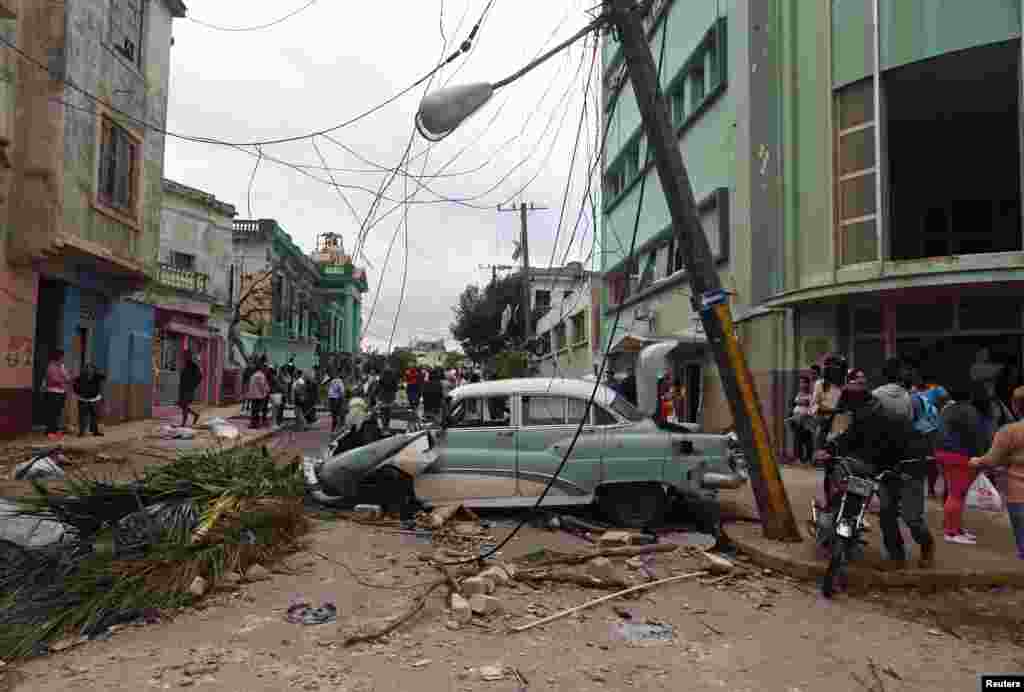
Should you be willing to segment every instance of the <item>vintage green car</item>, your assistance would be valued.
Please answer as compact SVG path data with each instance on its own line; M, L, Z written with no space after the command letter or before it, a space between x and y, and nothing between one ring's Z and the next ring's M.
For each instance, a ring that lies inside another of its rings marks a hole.
M593 404L581 429L580 424L595 384L571 379L530 378L491 381L466 385L451 392L448 411L439 429L391 437L324 460L306 472L308 481L330 495L357 500L367 487L379 486L378 479L411 479L414 498L429 505L457 501L472 509L532 507L547 488L542 507L564 507L597 504L605 515L620 526L641 527L659 524L674 501L715 502L719 488L738 488L749 481L745 469L724 435L698 433L684 427L657 422L645 416L610 388L598 384ZM577 430L580 435L562 466Z

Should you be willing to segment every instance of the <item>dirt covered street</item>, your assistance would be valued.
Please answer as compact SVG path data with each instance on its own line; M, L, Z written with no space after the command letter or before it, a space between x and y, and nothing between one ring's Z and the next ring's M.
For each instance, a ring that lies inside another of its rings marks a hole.
M890 593L881 598L821 600L813 586L752 567L739 556L736 576L692 578L614 600L518 634L508 630L609 593L572 584L529 585L518 580L495 590L502 612L477 616L459 627L447 610L443 588L434 592L419 615L379 641L343 646L344 639L369 624L405 610L418 585L436 581L439 573L420 558L435 553L424 537L337 520L317 521L307 549L273 568L270 578L223 590L160 624L117 628L111 637L28 662L7 680L16 689L41 691L179 689L270 691L289 689L314 690L524 691L551 690L719 690L976 690L978 673L1024 670L1024 652L1013 639L1022 629L990 621L948 623L928 612L951 602L948 596L914 596ZM613 561L617 576L629 576L643 570L656 579L703 569L707 564L698 554L682 550ZM589 543L563 532L525 529L498 558L508 562L541 548L562 552L587 550ZM337 620L319 625L294 624L285 620L289 606L302 602L336 605ZM999 590L956 598L995 613L1020 613L1019 594ZM321 556L347 563L362 585L342 565ZM499 540L506 529L490 531Z

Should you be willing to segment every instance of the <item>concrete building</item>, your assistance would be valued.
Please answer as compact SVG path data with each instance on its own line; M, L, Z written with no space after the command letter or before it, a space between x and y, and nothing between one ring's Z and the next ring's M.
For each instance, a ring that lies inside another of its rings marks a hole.
M185 351L194 353L204 375L197 398L200 403L221 403L227 340L227 332L236 278L233 273L233 219L236 215L235 207L219 200L211 194L166 179L163 184L163 204L156 280L146 288L145 300L154 307L155 332L152 353L154 377L154 405L157 415L172 414L177 399L180 373Z
M885 356L905 355L917 360L923 373L957 391L967 385L967 369L977 356L1005 363L1004 391L1019 380L1023 330L1020 288L1024 273L1021 213L1021 1L999 0L953 3L936 0L857 0L690 3L655 1L646 23L656 62L667 31L661 78L701 215L775 439L781 441L797 372L830 350L844 352L877 383ZM607 132L600 258L605 277L602 320L606 330L618 312L621 325L610 341L615 352L633 351L651 339L677 339L672 366L687 386L697 420L713 431L732 421L694 312L655 170L645 163L645 144L634 96L621 68L621 50L612 35L603 46ZM643 176L649 176L640 217L637 260L625 262Z
M68 0L59 3L6 0L0 4L0 31L24 56L5 48L0 86L0 187L0 285L0 309L4 322L0 337L6 347L0 384L0 434L16 434L41 421L38 391L49 355L59 348L67 352L68 369L76 375L83 363L92 361L107 374L104 418L109 422L147 416L151 413L153 308L128 298L156 274L164 148L172 20L186 13L181 0ZM76 408L70 400L67 409L73 419Z
M594 306L600 307L600 278L590 274L585 281L577 283L573 290L559 296L559 300L538 320L536 327L537 346L530 359L531 366L540 376L579 378L595 374L596 368L600 363L600 317Z
M306 255L276 221L269 219L237 220L233 223L234 259L239 278L239 300L245 303L242 309L247 318L245 338L250 352L265 354L272 363L282 365L294 356L297 367L307 371L317 365L329 366L350 363L360 347L362 294L368 290L365 271L354 266L350 257L345 255L338 236L333 234L322 235L316 252Z

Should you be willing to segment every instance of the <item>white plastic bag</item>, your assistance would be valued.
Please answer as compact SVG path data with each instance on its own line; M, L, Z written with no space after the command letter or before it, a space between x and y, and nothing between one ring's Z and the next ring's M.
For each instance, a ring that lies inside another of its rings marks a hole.
M968 508L994 512L1002 512L1004 508L1003 498L985 473L979 473L967 492L965 503Z

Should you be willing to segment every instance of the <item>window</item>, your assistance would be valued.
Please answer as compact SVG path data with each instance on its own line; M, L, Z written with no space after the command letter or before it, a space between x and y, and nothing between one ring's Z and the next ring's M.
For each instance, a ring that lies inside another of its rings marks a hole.
M97 192L98 202L102 205L134 219L137 215L140 141L136 136L104 116L101 120L101 140Z
M594 405L593 408L594 419L595 425L604 426L614 425L618 422L616 418L604 408Z
M141 65L141 51L143 32L143 14L144 0L110 0L110 40L115 51L126 59L136 65Z
M561 349L567 347L568 343L566 335L566 326L565 322L561 322L554 327L553 346L556 349Z
M703 65L697 65L692 68L689 77L691 97L691 102L696 105L701 103L704 99L705 93L705 71Z
M609 167L605 175L605 190L609 202L619 196L640 174L642 167L641 155L642 151L642 134L635 134L615 160Z
M567 423L574 425L579 425L586 415L588 401L583 399L567 398ZM590 423L588 418L585 423Z
M667 247L666 258L666 276L670 276L676 272L684 269L682 258L682 250L674 236L669 239Z
M657 257L657 250L653 250L648 253L645 259L644 268L641 274L638 288L642 290L644 288L654 281L655 277L655 268Z
M629 402L623 396L617 396L612 402L611 408L621 416L632 422L638 422L644 420L644 416Z
M582 311L572 317L573 335L574 345L585 345L589 341L586 329L585 313Z
M718 63L718 52L716 39L714 33L707 39L705 46L705 60L708 77L708 85L711 91L717 86L720 78L720 69Z
M839 265L847 265L879 260L877 229L878 201L876 197L876 182L877 168L875 158L874 92L872 79L866 79L839 90L835 96L835 122L836 235Z
M467 398L459 402L452 411L450 418L450 425L454 428L481 427L483 421L483 410L482 399L471 399Z
M566 399L562 397L542 396L523 397L523 407L524 419L523 423L525 426L562 425L566 424Z
M625 185L623 176L621 171L616 169L608 172L605 176L605 193L609 199L613 199L619 195L624 189Z
M539 355L543 356L549 354L552 348L551 341L551 332L545 332L538 337L538 349Z
M569 290L565 290L564 292L563 290L563 300L568 300L573 295L573 291Z
M551 304L551 292L548 290L537 290L535 293L535 309L549 309Z
M686 106L685 89L681 88L676 88L671 91L670 98L670 104L671 116L673 125L678 126L682 124L686 117Z
M173 251L171 253L171 264L176 268L191 271L195 269L195 255Z

